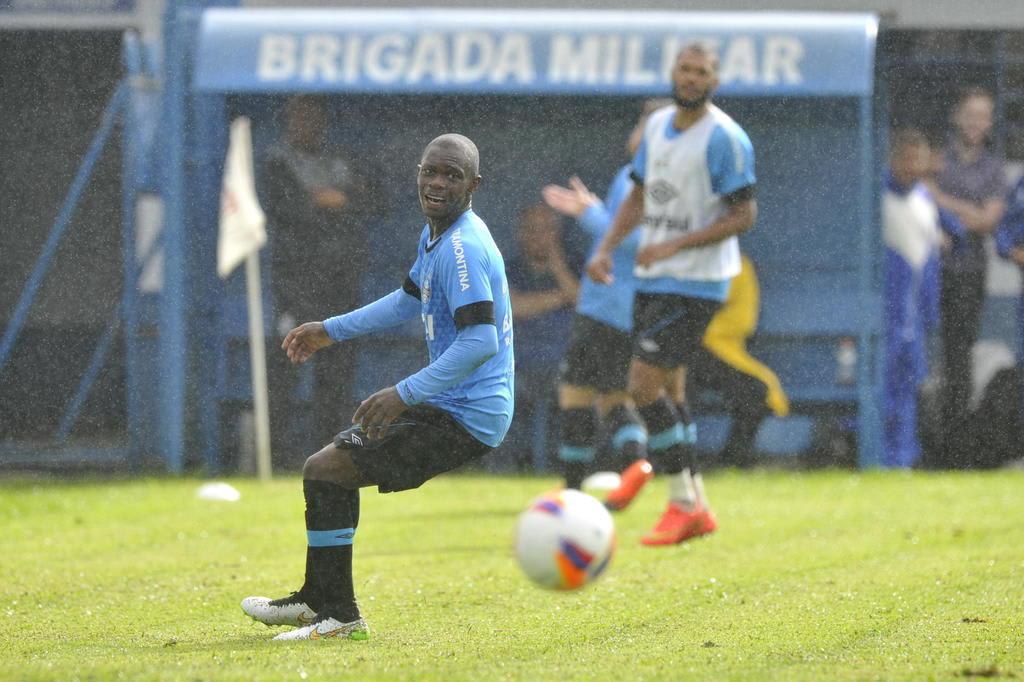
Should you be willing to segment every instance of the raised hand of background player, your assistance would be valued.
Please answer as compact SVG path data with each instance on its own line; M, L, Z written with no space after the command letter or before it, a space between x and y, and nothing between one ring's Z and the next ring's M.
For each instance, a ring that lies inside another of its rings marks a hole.
M328 335L322 322L307 322L289 331L282 342L281 347L287 354L292 363L300 364L306 361L317 351L335 343Z
M588 189L578 176L573 176L570 180L570 187L568 188L553 184L545 186L542 190L542 196L546 204L558 213L576 218L580 217L590 206L600 203L601 200Z
M378 391L362 401L352 418L352 424L358 424L371 440L381 438L386 434L387 428L407 407L400 397L396 387L392 386Z

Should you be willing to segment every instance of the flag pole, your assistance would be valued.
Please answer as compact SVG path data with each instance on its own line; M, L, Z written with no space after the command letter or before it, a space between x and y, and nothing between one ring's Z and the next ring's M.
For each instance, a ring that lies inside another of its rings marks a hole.
M265 339L262 302L259 257L258 251L252 251L246 257L246 282L249 326L252 387L254 407L257 475L260 480L267 481L271 479L270 434Z
M255 187L250 119L240 116L231 123L230 142L226 160L222 193L217 260L217 273L222 278L228 277L242 261L246 261L246 281L250 347L251 378L255 426L255 436L257 473L260 480L267 481L271 476L270 437L266 356L259 258L259 251L266 242L265 215L259 205Z

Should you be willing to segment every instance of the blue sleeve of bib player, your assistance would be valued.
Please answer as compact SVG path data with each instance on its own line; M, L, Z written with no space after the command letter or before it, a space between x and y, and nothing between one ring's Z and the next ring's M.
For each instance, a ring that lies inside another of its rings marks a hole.
M746 187L754 185L756 181L754 170L754 154L752 144L744 131L736 125L727 126L719 125L714 131L709 139L707 151L707 162L713 193L719 196L726 196Z

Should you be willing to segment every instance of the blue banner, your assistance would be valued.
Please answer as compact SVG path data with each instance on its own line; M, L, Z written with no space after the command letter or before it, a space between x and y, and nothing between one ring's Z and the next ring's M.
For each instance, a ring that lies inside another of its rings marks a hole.
M865 14L686 13L682 12L403 9L399 10L319 9L313 10L209 9L203 13L194 82L198 90L220 92L306 92L650 95L668 92L670 68L680 47L697 39L718 51L721 94L751 96L864 96L872 91L877 19Z
M21 12L26 14L37 13L59 13L72 14L95 13L124 13L134 11L135 7L135 0L0 0L0 11Z

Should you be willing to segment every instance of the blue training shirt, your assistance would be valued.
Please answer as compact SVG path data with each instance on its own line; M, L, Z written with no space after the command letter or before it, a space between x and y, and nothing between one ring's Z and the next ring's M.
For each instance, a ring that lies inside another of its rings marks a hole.
M640 239L640 231L634 229L613 253L612 273L615 281L610 285L599 284L587 276L582 277L576 311L580 314L628 333L632 331L633 317L633 306L636 284L634 274L635 259ZM621 203L633 188L633 182L630 178L631 164L626 164L617 173L610 186L603 204L592 205L578 218L578 222L593 238L588 260L594 255L605 234L609 229Z
M478 303L492 302L498 341L498 352L455 385L423 401L448 412L478 440L495 447L500 444L507 432L513 416L514 368L512 312L503 258L486 225L472 210L467 210L457 221L435 240L431 240L429 226L424 227L419 244L418 255L408 277L419 290L423 324L430 362L434 363L455 342L457 334L456 311Z

